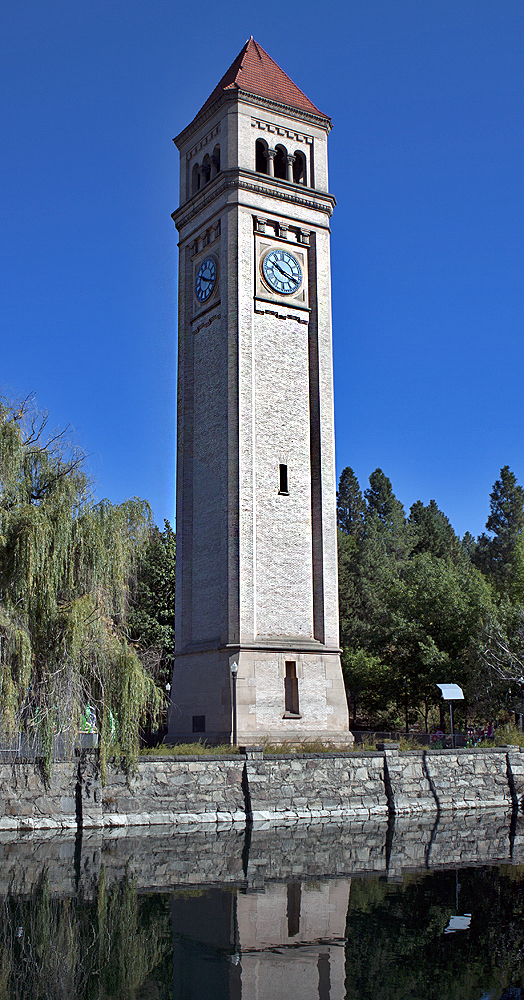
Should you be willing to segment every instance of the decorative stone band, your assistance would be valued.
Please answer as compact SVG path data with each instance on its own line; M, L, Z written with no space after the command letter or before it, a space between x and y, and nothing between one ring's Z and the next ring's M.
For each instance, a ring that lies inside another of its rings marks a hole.
M309 325L309 319L304 319L294 314L291 314L284 311L280 311L276 308L270 309L260 309L255 307L254 312L261 315L271 315L283 320L293 320L297 323L307 326Z
M264 132L264 131L278 136L284 137L298 143L312 144L313 140L312 136L304 134L293 129L289 129L260 119L251 118L251 127Z
M213 180L179 208L171 216L179 232L208 206L228 190L233 189L243 190L275 199L280 202L289 203L321 213L329 218L333 213L335 198L331 194L291 184L285 188L281 187L281 181L264 174L259 174L250 171L228 170L220 173ZM326 220L322 228L330 228Z
M221 128L220 122L215 127L204 136L191 150L186 153L186 158L189 162L198 152L218 135L220 134Z

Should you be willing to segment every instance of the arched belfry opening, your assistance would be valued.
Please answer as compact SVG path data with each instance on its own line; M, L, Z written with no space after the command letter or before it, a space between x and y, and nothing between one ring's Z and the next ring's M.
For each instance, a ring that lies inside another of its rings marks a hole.
M191 194L194 194L198 192L200 185L200 167L198 163L194 163L192 170Z
M202 177L201 180L201 186L207 184L210 179L211 175L211 160L209 154L205 154L201 170Z
M276 155L274 161L274 177L285 180L286 178L286 165L287 151L283 145L279 144L276 147Z
M255 145L255 170L260 173L268 174L268 165L267 152L268 146L264 139L257 139Z
M214 148L212 158L212 163L211 176L212 178L220 172L220 145L216 144Z
M306 158L303 152L299 150L294 152L293 175L293 179L294 183L307 185L307 167Z

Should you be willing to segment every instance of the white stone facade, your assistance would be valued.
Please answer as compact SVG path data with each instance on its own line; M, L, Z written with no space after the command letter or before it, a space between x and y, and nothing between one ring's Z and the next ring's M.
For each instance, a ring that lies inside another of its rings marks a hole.
M176 646L169 736L178 740L229 741L232 737L232 660L238 661L238 742L316 738L351 741L339 655L329 240L329 220L334 202L327 185L327 120L234 90L226 91L175 140L180 151L180 208L173 214L180 236L177 500ZM304 153L308 185L279 179L255 171L256 138ZM268 249L288 249L300 263L304 280L295 295L276 295L264 281L260 266ZM195 296L195 278L200 264L211 257L216 269L216 285L204 304ZM192 186L206 155L219 149L220 167L194 194ZM292 663L298 687L298 711L286 711L286 664ZM287 467L288 492L280 490L280 465Z

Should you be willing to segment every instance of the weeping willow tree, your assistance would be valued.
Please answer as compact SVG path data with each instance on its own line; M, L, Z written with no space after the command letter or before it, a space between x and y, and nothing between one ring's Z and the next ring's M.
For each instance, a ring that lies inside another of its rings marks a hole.
M163 697L126 638L126 620L130 579L151 530L151 513L147 503L136 498L115 506L106 500L96 504L84 468L84 454L68 442L66 431L55 435L47 433L47 416L38 413L31 398L16 406L0 397L0 727L4 736L23 730L40 739L46 772L49 777L54 733L59 732L72 744L86 714L97 721L102 771L110 743L116 740L128 767L137 755L139 726L147 713L156 715Z
M146 997L167 996L172 980L172 934L169 896L162 894L139 894L133 881L127 874L118 882L106 887L103 867L93 898L85 897L81 889L77 896L60 898L50 887L50 880L45 869L29 898L11 893L0 897L0 1000L113 1000L136 1000Z

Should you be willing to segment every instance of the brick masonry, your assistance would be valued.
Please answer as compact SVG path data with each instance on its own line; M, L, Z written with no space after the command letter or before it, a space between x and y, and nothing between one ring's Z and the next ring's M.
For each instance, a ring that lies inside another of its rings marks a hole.
M232 735L231 662L238 662L237 734L241 743L314 738L351 743L339 651L329 229L335 199L328 193L327 118L229 90L204 108L176 140L181 165L180 206L173 216L180 237L177 462L177 556L175 654L168 733L175 742L185 742L203 731L210 743L228 743ZM273 177L256 171L256 139L263 138L305 158L308 184ZM270 247L291 250L302 265L303 281L293 294L280 294L261 279L261 264ZM216 262L216 284L204 303L195 296L195 275L208 255ZM204 156L220 146L220 170L193 194L192 179ZM300 708L290 713L285 698L286 661L295 662ZM288 468L289 490L280 492L280 465Z
M109 765L106 786L101 788L96 753L84 752L72 761L55 762L50 788L46 788L37 762L0 764L0 830L15 831L163 826L182 828L189 826L224 828L246 825L246 821L279 826L307 823L377 820L392 815L397 817L432 816L502 809L506 813L522 808L524 800L524 753L513 747L507 748L399 752L395 750L317 754L263 755L259 748L246 748L245 752L231 756L142 758L129 782L121 768Z

